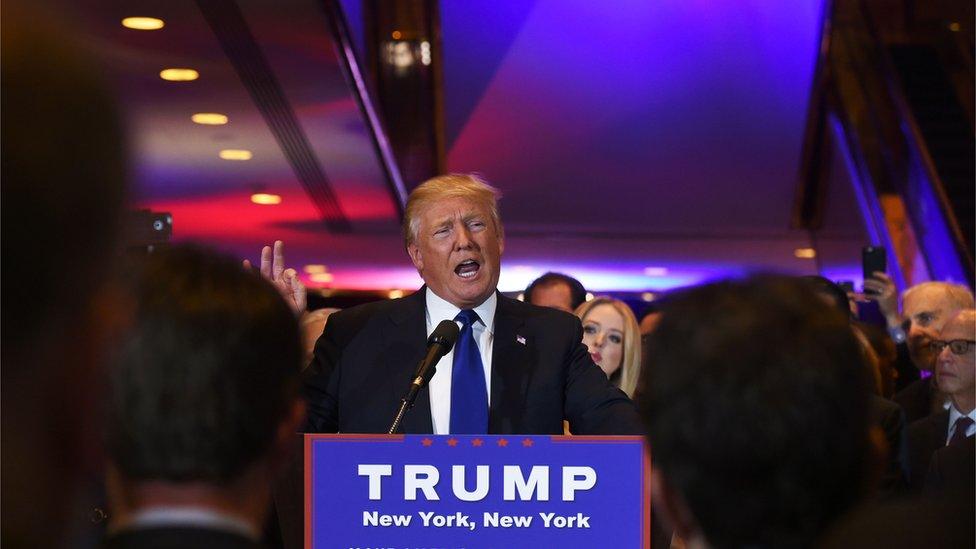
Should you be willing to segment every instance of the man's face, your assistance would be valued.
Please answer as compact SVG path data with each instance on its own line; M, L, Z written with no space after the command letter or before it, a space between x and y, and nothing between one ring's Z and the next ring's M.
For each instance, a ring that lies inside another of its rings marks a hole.
M559 282L534 288L530 297L530 303L534 305L553 308L573 313L571 290L567 284Z
M976 349L972 344L964 355L957 355L947 346L937 355L936 381L940 390L950 395L963 393L972 394L976 385ZM955 340L973 340L976 329L976 323L971 316L959 316L947 322L940 335L940 339L947 342Z
M420 213L418 233L413 243L408 246L408 252L414 265L430 289L440 297L460 308L467 309L478 306L494 292L498 282L503 242L487 209L465 198L452 198L435 203Z
M919 369L927 371L934 371L936 356L929 346L931 341L939 338L939 334L948 319L959 311L951 301L945 289L937 287L925 287L911 292L906 296L903 306L906 319L911 322L907 334L908 338L907 343L912 360Z

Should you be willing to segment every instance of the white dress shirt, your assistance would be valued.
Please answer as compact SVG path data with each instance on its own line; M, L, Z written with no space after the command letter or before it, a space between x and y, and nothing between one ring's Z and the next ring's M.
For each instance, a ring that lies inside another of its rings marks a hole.
M965 416L968 417L976 422L976 408L967 414L963 414L957 410L955 406L950 406L949 411L949 417L948 430L946 440L947 445L954 435L956 428L956 423L958 419ZM976 424L972 423L968 426L966 433L967 438L976 434Z
M429 383L430 407L434 434L450 434L450 414L453 349L438 362L434 375ZM472 328L475 341L480 351L488 393L487 397L490 406L491 384L491 365L493 342L493 331L494 317L497 304L497 294L493 292L488 299L474 309L480 319ZM454 320L461 309L439 297L428 287L426 293L426 321L428 337L442 320Z

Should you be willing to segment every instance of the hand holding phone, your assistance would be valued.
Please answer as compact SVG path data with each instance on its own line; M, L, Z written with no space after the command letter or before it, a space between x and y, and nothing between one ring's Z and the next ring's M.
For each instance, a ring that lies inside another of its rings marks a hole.
M875 273L886 273L886 252L884 247L866 246L862 249L862 265L864 284L864 294L877 295L875 285L869 285L868 280L876 278Z

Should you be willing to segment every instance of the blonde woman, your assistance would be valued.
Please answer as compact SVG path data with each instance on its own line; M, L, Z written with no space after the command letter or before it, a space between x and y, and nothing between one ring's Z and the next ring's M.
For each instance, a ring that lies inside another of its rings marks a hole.
M612 382L629 396L633 397L639 377L641 364L641 338L638 324L632 311L624 302L610 297L599 297L581 304L574 313L581 319L583 327L583 342L587 347L594 361L605 373Z

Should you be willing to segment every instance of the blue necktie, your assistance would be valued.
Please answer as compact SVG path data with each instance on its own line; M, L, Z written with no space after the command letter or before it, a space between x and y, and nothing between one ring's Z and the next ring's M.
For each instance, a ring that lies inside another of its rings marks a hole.
M473 334L473 324L480 319L473 310L462 310L455 318L462 326L454 351L452 372L451 391L450 434L486 434L488 425L488 402L484 371L481 355Z

